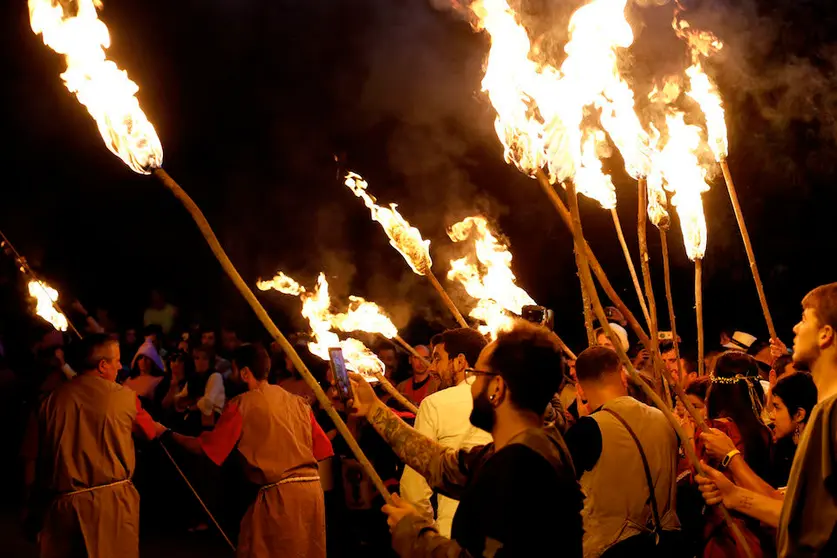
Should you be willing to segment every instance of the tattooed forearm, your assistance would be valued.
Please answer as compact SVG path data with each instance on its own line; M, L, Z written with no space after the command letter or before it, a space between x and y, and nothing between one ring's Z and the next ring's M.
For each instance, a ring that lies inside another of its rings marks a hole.
M736 507L740 512L747 513L752 508L753 504L753 498L745 494L741 496L741 497Z
M385 406L379 405L373 411L369 421L380 435L387 441L399 458L426 478L430 472L433 459L446 452L444 448L418 432L405 423Z

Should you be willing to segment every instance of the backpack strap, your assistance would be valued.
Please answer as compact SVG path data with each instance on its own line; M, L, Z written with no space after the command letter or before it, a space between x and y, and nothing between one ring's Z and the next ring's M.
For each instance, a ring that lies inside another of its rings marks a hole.
M640 454L644 469L649 492L649 497L654 525L653 531L657 538L659 543L659 537L662 530L657 504L653 481L650 469L646 455L640 442L633 430L621 415L611 409L603 408L601 410L608 413L618 420L623 425L634 441Z

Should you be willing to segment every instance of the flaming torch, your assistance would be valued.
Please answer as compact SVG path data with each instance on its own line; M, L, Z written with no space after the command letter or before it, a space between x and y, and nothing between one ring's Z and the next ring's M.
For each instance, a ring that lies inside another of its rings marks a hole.
M31 280L28 285L28 289L30 296L36 300L36 314L48 322L57 330L63 332L67 330L68 326L68 319L54 306L58 299L58 292L54 289L42 281L35 280Z
M312 390L381 494L389 501L389 492L341 418L333 408L331 402L282 333L278 329L228 258L201 211L189 196L162 168L162 146L157 134L141 109L135 96L139 88L114 62L107 59L105 51L111 43L107 26L98 18L97 9L101 7L101 0L76 0L72 2L55 2L51 0L29 0L30 23L34 33L42 36L45 44L64 57L68 68L61 76L67 87L87 109L96 122L106 146L136 172L142 174L152 174L166 186L188 210L221 265L271 335L288 355L301 376Z
M374 378L381 382L383 387L410 412L417 413L417 407L396 390L383 373L384 366L377 356L360 341L353 338L342 340L333 332L332 328L347 332L360 331L380 334L390 339L397 336L397 330L391 320L380 311L380 307L359 297L351 296L348 312L334 315L331 311L331 302L328 283L323 273L319 274L316 288L312 291L308 291L297 282L280 271L273 280L257 282L257 288L263 291L273 289L283 293L299 297L302 301L302 314L308 321L313 333L315 340L307 344L310 352L323 360L329 360L328 348L340 347L343 351L347 366L351 370L363 375L368 381Z
M477 328L481 333L495 339L500 331L511 329L515 318L519 318L525 305L537 305L529 294L516 284L516 280L511 268L512 255L507 245L491 231L486 219L481 216L472 216L452 225L447 232L453 242L461 242L473 237L476 258L476 262L467 256L450 262L449 280L458 281L478 303L468 315L486 324ZM559 337L562 349L569 358L576 359L575 355Z
M9 254L13 257L20 271L31 278L28 285L28 289L30 296L36 299L36 313L51 324L56 330L64 332L69 328L81 339L81 334L75 326L66 316L58 302L59 294L45 282L40 280L28 264L27 260L15 249L4 233L0 230L0 249L7 249Z
M413 227L398 213L396 204L390 204L389 208L379 206L374 198L366 192L368 184L361 176L350 171L346 177L344 183L357 197L361 198L369 209L373 220L379 222L390 240L390 244L400 253L411 268L416 274L427 277L460 326L465 328L469 326L447 293L436 278L431 269L432 261L429 252L430 241L423 239L417 228Z
M573 13L570 24L571 39L565 48L567 56L559 71L548 63L534 60L542 53L531 53L529 39L506 0L478 0L471 4L478 30L485 29L491 36L491 49L488 55L483 85L497 113L495 128L504 147L506 160L537 179L564 221L573 233L579 266L579 275L598 317L634 379L639 380L617 340L613 337L590 275L591 266L607 293L645 345L651 349L656 368L667 375L654 344L612 289L583 236L575 191L589 195L587 186L579 182L584 134L582 128L586 107L592 105L602 111L601 123L622 153L628 173L641 180L640 187L645 191L647 177L653 167L650 139L636 118L630 89L616 70L616 49L629 47L633 39L631 29L624 17L626 0L594 0ZM680 194L680 200L673 200L679 211L687 243L695 241L687 233L698 227L688 202L695 199ZM567 209L551 185L562 181L567 189L571 212ZM656 393L648 393L678 430L680 425ZM750 550L726 512L725 516L739 544ZM656 211L662 208L658 188L652 197ZM686 403L687 410L700 425L704 420ZM690 450L689 457L696 469L701 470L694 452ZM675 386L681 399L685 399L679 385ZM647 292L650 315L652 293Z
M672 203L678 211L687 255L695 264L695 296L698 332L699 373L703 374L703 340L702 291L701 285L702 271L702 261L706 247L706 223L702 205L701 194L709 189L706 179L706 170L700 166L697 154L701 144L700 128L686 124L682 113L673 113L666 117L668 138L665 144L655 155L654 162L666 184L666 188L673 191Z
M769 334L772 339L778 338L766 299L763 284L761 280L749 234L745 222L727 160L728 150L727 130L722 102L716 86L704 72L701 60L722 48L723 44L709 32L692 30L688 22L675 16L673 26L678 35L688 43L692 57L692 65L686 72L690 82L690 88L686 94L697 102L705 116L710 147L716 160L720 165L743 241L748 260Z
M609 208L645 318L650 323L651 319L615 208L615 192L610 177L602 172L598 153L606 148L604 132L594 126L583 127L585 112L590 104L601 111L601 124L622 152L629 174L638 178L648 173L647 137L633 109L633 94L616 69L616 47L628 47L633 41L632 31L624 17L625 0L596 0L576 11L570 21L571 39L565 47L567 56L560 70L545 62L533 60L527 32L516 20L516 15L505 0L483 0L472 3L471 9L476 17L476 27L491 34L491 45L482 86L497 111L495 129L504 146L506 160L528 175L536 177L551 199L552 183L573 179L578 192L597 200L605 210ZM545 165L549 179L542 170Z

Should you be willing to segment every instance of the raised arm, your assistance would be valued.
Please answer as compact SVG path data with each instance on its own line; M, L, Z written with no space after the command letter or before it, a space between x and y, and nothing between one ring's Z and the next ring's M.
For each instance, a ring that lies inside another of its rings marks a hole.
M354 395L352 403L354 414L364 416L404 463L426 478L430 485L453 495L463 488L467 479L468 468L466 459L460 459L460 451L446 448L420 433L408 425L380 401L369 384L360 376L352 374L351 379Z
M729 463L728 468L732 474L735 482L740 487L767 497L782 500L782 495L754 472L746 462L742 455L738 453L733 456ZM709 431L700 433L700 437L708 454L719 461L729 454L737 449L732 440L724 432L710 427Z
M737 486L727 479L723 474L702 462L705 476L698 475L696 479L705 501L709 505L715 505L722 502L728 508L754 518L772 527L778 527L783 501Z
M401 460L427 479L429 484L447 492L456 492L458 488L464 487L468 475L460 469L459 451L444 447L409 426L390 409L377 399L366 416L369 422L391 447L395 453Z

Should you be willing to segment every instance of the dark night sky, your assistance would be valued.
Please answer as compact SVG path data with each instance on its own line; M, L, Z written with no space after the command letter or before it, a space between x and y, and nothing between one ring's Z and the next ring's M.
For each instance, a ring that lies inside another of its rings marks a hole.
M140 86L139 101L162 138L165 167L200 204L243 276L252 282L280 268L310 284L320 269L330 275L336 300L351 292L379 302L416 336L449 320L428 286L408 269L359 201L337 179L333 153L345 152L349 167L365 176L380 202L398 202L403 214L431 240L437 275L443 275L450 250L444 227L476 210L493 217L512 245L517 280L536 300L556 310L559 332L573 345L584 339L570 237L535 184L503 162L490 105L479 90L487 41L452 12L435 10L424 0L194 1L106 1L101 16L112 32L110 55ZM4 2L2 41L3 192L0 227L50 281L88 304L109 306L124 324L138 320L148 289L159 285L187 311L202 311L207 319L252 323L253 317L222 274L187 214L154 179L134 174L105 148L91 118L59 80L64 63L29 28L26 2ZM715 31L727 44L713 67L727 105L732 168L779 333L789 343L802 295L815 285L834 280L836 98L833 92L837 18L829 0L701 1L693 4L692 21ZM722 180L704 197L709 226L705 292L708 348L714 346L721 324L765 335L755 290ZM637 41L624 62L634 79L684 61L668 25L672 6L651 9L630 8ZM631 284L607 213L582 201L586 234L613 281L639 316ZM685 340L694 339L693 272L676 225L671 235L674 289L680 329ZM531 32L560 46L567 17L581 2L530 0L518 5ZM635 249L636 191L617 157L605 165L613 171L625 232ZM5 264L0 326L7 332L16 327L11 306L22 283ZM284 327L300 326L296 302L273 295L263 297ZM659 238L652 227L649 238L658 304L664 310Z

